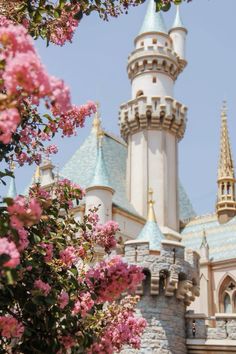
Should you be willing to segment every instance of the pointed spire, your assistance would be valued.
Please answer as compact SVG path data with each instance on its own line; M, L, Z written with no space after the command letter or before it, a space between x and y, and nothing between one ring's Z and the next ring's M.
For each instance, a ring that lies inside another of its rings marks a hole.
M98 136L101 131L102 131L101 124L100 113L99 108L100 110L100 105L97 101L96 106L97 106L97 110L94 116L93 122L92 125L92 132Z
M216 209L218 217L219 222L222 223L228 222L230 219L236 215L236 210L235 187L235 180L234 167L229 137L227 122L227 113L226 102L223 102L223 105L221 113L221 126L220 149L220 155L218 169L218 191Z
M42 182L41 181L41 177L40 166L37 165L36 168L33 178L33 182L34 184Z
M6 197L7 198L15 198L17 194L16 186L15 181L15 177L13 176L14 177L10 177L10 181L8 191ZM10 164L9 168L10 166L10 171L13 172L14 172L15 168L15 165L13 161L12 160Z
M161 11L156 12L156 4L154 0L149 0L146 13L139 35L144 33L153 32L159 32L167 34L167 31L166 27Z
M174 22L171 28L171 29L178 28L184 28L185 30L185 27L182 20L180 13L180 6L178 5L176 5L176 14Z
M148 193L149 194L148 207L148 213L147 220L150 221L156 222L156 218L154 210L154 204L155 202L153 200L153 191L150 187Z
M147 241L149 242L149 246L150 250L159 250L161 242L164 238L164 237L156 221L156 218L153 206L154 203L153 198L153 193L151 189L149 189L148 208L148 214L147 221L137 238L138 240Z
M234 166L232 156L228 130L227 121L227 108L225 100L223 103L221 115L221 128L220 149L220 156L218 170L218 179L229 177L234 178Z
M90 183L89 188L91 187L98 186L112 188L110 184L106 167L103 154L103 142L104 134L101 130L98 137L98 141L97 158L96 165L94 175L91 184Z
M203 248L208 248L209 250L209 247L206 236L206 232L205 229L203 229L202 242L201 241L200 249Z

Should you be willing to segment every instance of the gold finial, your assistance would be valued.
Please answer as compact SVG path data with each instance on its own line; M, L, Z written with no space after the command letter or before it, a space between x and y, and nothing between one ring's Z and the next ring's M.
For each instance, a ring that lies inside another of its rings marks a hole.
M34 178L34 183L40 183L40 179L41 173L40 172L40 168L41 167L37 166L35 171Z
M9 168L11 172L14 172L16 166L15 165L14 161L11 160L9 164Z
M94 117L92 125L92 131L98 136L101 130L102 130L101 125L100 113L99 108L100 110L100 105L97 101L96 106L97 106L97 110L94 116Z
M226 120L227 118L227 109L228 111L227 106L227 101L225 100L224 99L222 105L221 114L222 120Z
M153 190L150 188L149 187L148 193L149 197L148 195L148 214L147 219L148 221L152 221L156 222L156 218L154 210L154 204L155 202L153 200Z

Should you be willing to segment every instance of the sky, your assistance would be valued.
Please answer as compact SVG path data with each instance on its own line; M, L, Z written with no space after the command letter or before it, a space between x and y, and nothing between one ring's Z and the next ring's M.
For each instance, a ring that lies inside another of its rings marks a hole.
M194 0L190 3L181 5L181 13L184 24L188 30L187 45L187 54L188 66L179 77L175 85L175 98L188 106L188 121L185 136L179 145L179 172L181 181L189 196L197 214L205 214L214 212L217 188L217 166L219 153L220 113L223 99L228 101L228 120L233 156L236 156L236 42L235 38L236 34L235 22L236 0ZM37 41L36 45L43 62L46 66L49 73L63 79L70 86L74 104L82 104L89 100L99 101L103 127L108 131L119 134L118 119L119 104L131 99L131 88L126 71L127 60L128 56L133 49L133 41L141 26L145 13L147 2L139 6L131 9L127 15L123 15L108 22L103 21L95 14L83 18L77 30L72 43L61 47L50 45L47 49L45 42ZM85 139L91 128L91 118L89 118L84 128L79 130L76 137L62 139L58 137L54 140L59 148L58 154L53 157L53 162L60 170ZM18 193L22 193L30 181L35 167L16 168L16 183ZM174 5L171 11L163 15L169 28L174 20L175 10Z

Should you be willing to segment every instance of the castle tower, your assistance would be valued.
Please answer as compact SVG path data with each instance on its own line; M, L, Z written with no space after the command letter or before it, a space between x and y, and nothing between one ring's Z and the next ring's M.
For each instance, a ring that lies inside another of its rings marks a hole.
M17 195L17 193L15 181L15 177L13 176L14 177L10 177L10 181L7 193L5 197L8 198L15 198ZM12 173L14 173L15 167L14 163L12 162L11 161L9 168Z
M112 219L112 197L114 193L114 190L111 186L108 177L106 166L104 161L102 144L103 134L100 123L100 119L98 113L96 113L93 123L93 130L97 135L98 142L97 153L97 161L94 174L93 179L89 186L86 189L86 214L90 211L88 210L95 207L99 207L98 212L100 223L102 224Z
M183 137L186 124L186 107L174 99L174 82L187 63L183 57L186 31L183 27L172 29L170 36L167 32L161 12L155 12L155 2L150 0L142 27L134 42L136 49L129 55L127 69L132 88L132 99L120 107L120 125L121 135L128 145L127 172L127 191L129 200L142 217L147 217L147 190L152 186L156 203L154 207L160 227L165 227L178 232L179 228L178 193L178 142ZM180 36L182 41L180 46Z
M235 187L235 181L234 166L233 162L228 130L227 121L227 117L226 106L224 102L221 114L221 126L220 149L220 155L218 169L218 190L217 199L216 210L218 217L219 223L224 223L236 215L236 210Z
M40 167L40 180L41 186L47 186L51 185L55 182L53 170L55 166L54 166L49 158L45 158L42 163Z
M141 315L146 319L148 324L143 336L141 344L141 349L138 353L145 353L187 354L186 341L185 318L186 307L199 295L199 255L195 252L191 250L185 250L185 247L178 242L168 240L164 240L159 228L156 222L152 199L150 199L148 205L148 213L149 217L141 233L136 240L128 241L125 244L125 257L128 262L143 267L146 277L142 284L137 290L137 294L141 297L138 306ZM133 350L125 349L123 354L132 354Z

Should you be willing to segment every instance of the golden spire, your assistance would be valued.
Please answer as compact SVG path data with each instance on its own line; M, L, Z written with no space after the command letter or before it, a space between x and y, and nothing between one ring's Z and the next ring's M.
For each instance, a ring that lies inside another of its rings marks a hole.
M155 202L153 200L153 191L150 187L148 193L148 212L147 221L152 221L156 222L156 218L154 210L154 204Z
M11 160L9 164L9 168L11 172L14 172L16 166L15 165L14 161Z
M99 110L100 106L100 105L97 101L96 106L97 106L97 110L94 116L93 122L92 125L92 131L98 136L102 130L101 125L100 112Z
M41 172L40 171L40 166L37 166L34 174L34 178L32 179L34 179L34 183L40 183Z
M218 170L218 179L219 179L226 178L224 177L234 178L234 166L232 156L228 130L227 121L227 110L226 101L223 101L223 104L221 114L221 127L220 148L220 156Z

